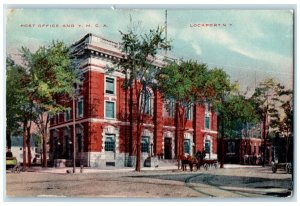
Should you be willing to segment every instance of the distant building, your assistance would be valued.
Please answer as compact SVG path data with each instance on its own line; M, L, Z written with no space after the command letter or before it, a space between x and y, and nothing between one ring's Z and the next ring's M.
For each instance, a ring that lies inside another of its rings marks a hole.
M225 163L244 164L261 164L262 158L262 153L264 141L262 137L262 123L254 125L247 125L242 129L240 137L229 139L224 139L225 157ZM267 139L266 144L266 155L265 159L267 164L271 164L272 160L272 144ZM219 139L219 156L221 152L220 147L221 142Z
M76 100L75 116L76 126L76 138L75 142L76 148L76 160L77 164L82 164L89 167L100 167L113 166L117 167L132 166L135 164L136 136L135 126L130 136L129 113L129 92L123 91L122 86L125 76L123 73L117 71L107 74L107 66L113 66L115 60L123 57L118 43L103 38L92 34L88 34L71 46L74 50L73 54L79 59L81 72L83 73L82 85L79 91L79 96ZM180 133L184 132L184 143L183 148L186 155L193 155L196 151L205 149L207 153L206 158L217 159L217 117L208 104L204 106L195 105L186 109L186 130L181 132L177 126L178 120L176 116L176 103L172 102L169 109L166 109L166 104L160 93L149 88L146 93L146 108L141 141L142 165L146 158L150 156L155 156L161 159L177 159L176 141ZM64 104L69 107L66 111L51 118L50 133L50 158L56 165L65 160L67 165L72 162L73 154L73 114L72 101L71 99ZM152 64L159 68L163 67L164 62L159 56Z
M23 163L23 137L21 136L12 136L11 139L11 151L14 157L16 157L18 163ZM32 163L35 157L40 156L40 150L37 146L33 140L32 138L31 140L31 148L30 146L31 154L31 163ZM28 162L28 147L26 147L26 155L27 153L26 159Z

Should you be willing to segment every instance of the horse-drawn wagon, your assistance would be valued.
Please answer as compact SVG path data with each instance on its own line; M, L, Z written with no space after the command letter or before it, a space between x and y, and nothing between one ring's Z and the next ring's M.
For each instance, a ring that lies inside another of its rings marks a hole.
M178 159L181 163L181 167L183 171L186 171L187 169L187 165L189 165L190 169L190 171L193 171L195 167L197 169L195 170L200 170L202 166L205 170L207 170L211 167L218 168L219 165L218 160L214 159L204 159L205 157L205 153L203 152L197 152L194 158L189 155L186 157L183 155L178 158ZM179 167L178 168L179 170Z

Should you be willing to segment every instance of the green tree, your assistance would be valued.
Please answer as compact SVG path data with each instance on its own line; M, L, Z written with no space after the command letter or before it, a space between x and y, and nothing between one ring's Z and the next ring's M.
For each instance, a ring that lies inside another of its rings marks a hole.
M241 129L242 131L244 125L248 123L254 124L258 122L258 116L257 116L255 108L251 101L241 94L231 94L225 98L224 101L223 107L224 121L224 137L227 139L240 137L241 135ZM219 130L221 131L220 127Z
M118 68L116 69L121 69L126 76L123 86L124 91L130 89L130 124L131 138L133 135L133 126L136 122L136 171L140 171L141 165L140 166L141 156L141 139L142 125L144 121L147 96L147 89L153 87L154 83L154 78L159 70L159 68L153 64L157 58L158 51L171 48L162 36L163 30L159 26L156 30L152 30L148 33L139 35L132 28L126 33L120 32L122 37L121 46L121 50L124 54L122 58L117 62Z
M30 79L28 71L24 67L15 64L13 60L7 57L6 68L7 75L6 82L7 89L6 92L6 100L7 105L6 109L7 113L7 125L6 129L7 143L7 147L10 148L11 146L11 134L16 132L20 132L20 128L22 125L23 141L23 169L26 170L26 155L26 144L28 147L28 162L30 167L31 154L30 145L31 144L27 142L30 141L30 135L27 134L28 128L28 122L32 121L33 115L33 111L32 113L33 105L28 94L28 87L30 83Z
M28 87L28 95L34 107L34 113L37 115L34 121L40 131L43 141L42 140L43 160L43 166L47 168L47 149L46 145L48 138L48 127L50 120L50 116L65 110L62 99L72 97L75 93L73 84L77 82L76 76L78 72L72 63L69 48L62 42L54 41L47 47L41 46L34 54L27 48L22 48L21 52L30 77L30 83ZM61 99L58 102L57 99Z
M176 118L178 121L178 132L176 142L176 153L178 157L184 154L183 144L184 140L184 135L185 127L187 120L186 115L186 110L196 104L204 102L204 92L205 84L207 79L208 71L206 64L199 64L198 62L189 60L190 61L182 61L178 62L174 61L170 61L168 65L162 69L161 69L156 78L158 81L158 87L160 91L166 100L174 100L176 104Z
M183 131L178 135L177 142L177 155L183 155L183 137L186 123L185 114L185 108L192 105L202 105L205 103L212 104L215 111L222 113L222 99L234 89L236 85L230 83L229 77L221 68L216 68L209 70L206 64L201 64L196 61L190 61L171 62L161 70L158 77L159 86L160 90L166 99L174 99L177 104L177 118L179 121L179 131Z
M6 138L7 148L10 149L11 147L11 135L18 130L20 126L19 122L21 121L20 118L20 113L22 101L24 93L21 92L22 86L20 81L23 76L23 69L17 65L15 65L15 63L11 58L7 58L6 61Z
M285 160L286 162L291 161L292 152L290 151L292 148L292 144L291 146L293 135L293 93L291 90L287 89L286 90L284 86L281 86L277 92L278 92L279 101L276 108L273 109L271 114L270 114L272 117L270 122L270 126L273 130L272 132L275 136L280 138L284 138L285 145L285 151L283 152L285 155Z
M251 98L251 100L253 103L255 107L257 115L258 115L259 119L263 124L262 133L262 137L264 141L262 153L262 164L264 167L265 163L265 153L267 140L269 129L268 129L271 124L279 118L279 114L277 108L280 101L280 92L284 87L273 79L271 78L272 79L267 79L260 83L258 87L256 87L255 91Z

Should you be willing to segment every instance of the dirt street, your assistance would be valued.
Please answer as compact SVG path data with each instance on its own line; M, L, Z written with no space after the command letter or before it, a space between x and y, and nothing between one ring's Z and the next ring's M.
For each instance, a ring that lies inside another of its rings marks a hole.
M111 171L91 172L71 174L40 171L36 172L23 172L19 174L6 173L6 190L8 198L19 197L87 197L109 198L116 197L123 198L127 197L134 198L178 198L182 197L186 198L197 197L201 198L216 197L232 197L236 198L245 197L285 197L291 195L292 185L291 174L286 174L280 171L274 175L269 168L255 167L250 168L212 169L207 171L189 172L184 172L175 170L159 171L142 171L140 174L133 171Z

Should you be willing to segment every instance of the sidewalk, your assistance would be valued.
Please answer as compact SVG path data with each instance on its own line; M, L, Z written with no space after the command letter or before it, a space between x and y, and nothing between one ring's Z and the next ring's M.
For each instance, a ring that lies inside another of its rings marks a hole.
M83 168L83 173L105 173L109 172L114 173L119 173L119 172L123 173L130 172L134 172L136 168L132 167L118 168L113 167L101 168L91 168L85 167L87 168ZM73 169L72 167L53 168L55 167L47 168L37 167L33 167L28 169L28 172L32 172L49 173L63 174L67 173L67 170L69 170L71 174ZM142 166L141 171L180 171L182 170L178 170L178 166L176 165L162 165L164 166L154 167L143 167ZM256 165L247 165L229 164L225 164L224 167L226 169L248 168L255 168L260 167L262 166ZM76 167L75 169L78 174L80 173L80 167ZM189 172L189 167L188 170Z
M111 167L113 168L83 168L83 173L105 173L109 172L111 173L134 172L135 170L135 168L127 168L129 167L123 168L115 168ZM54 168L48 168L35 167L28 169L28 172L48 173L64 174L68 172L66 171L69 170L71 174L73 170L73 168L72 167ZM164 166L162 167L156 167L158 168L150 167L143 167L142 166L141 171L153 171L176 170L179 168L176 166ZM78 175L80 172L80 167L76 167L75 170Z

